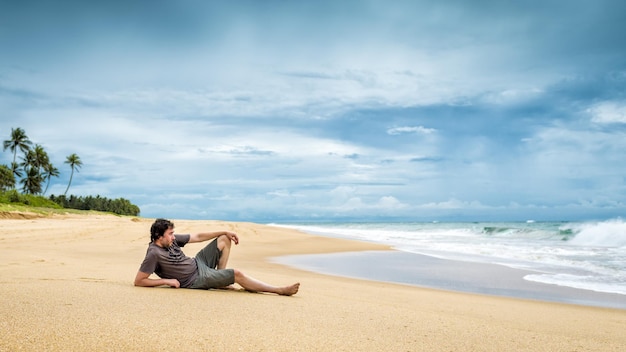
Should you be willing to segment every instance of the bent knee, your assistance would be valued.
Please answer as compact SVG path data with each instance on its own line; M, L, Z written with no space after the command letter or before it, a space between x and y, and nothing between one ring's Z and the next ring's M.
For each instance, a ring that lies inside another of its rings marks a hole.
M230 248L231 244L231 240L225 235L220 235L218 239L218 247L221 251L222 250L225 248Z

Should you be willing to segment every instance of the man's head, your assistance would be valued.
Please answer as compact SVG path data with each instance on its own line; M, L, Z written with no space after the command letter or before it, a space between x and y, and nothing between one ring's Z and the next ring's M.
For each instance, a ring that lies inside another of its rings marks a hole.
M169 230L173 230L174 226L173 222L168 220L159 218L155 220L151 227L150 231L151 235L151 242L155 242L164 236L168 232L174 232Z

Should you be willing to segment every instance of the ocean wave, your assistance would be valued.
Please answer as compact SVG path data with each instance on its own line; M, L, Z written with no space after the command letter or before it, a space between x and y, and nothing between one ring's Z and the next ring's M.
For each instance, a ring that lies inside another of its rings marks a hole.
M475 262L490 263L534 271L539 275L527 277L527 280L604 292L624 294L626 263L626 223L621 218L597 222L516 222L484 223L475 222L459 223L342 223L271 225L288 227L315 234L377 242L386 244L403 251L434 256L439 258Z
M607 221L592 223L571 224L571 229L575 234L570 242L575 245L584 246L618 247L626 247L626 224L621 218Z

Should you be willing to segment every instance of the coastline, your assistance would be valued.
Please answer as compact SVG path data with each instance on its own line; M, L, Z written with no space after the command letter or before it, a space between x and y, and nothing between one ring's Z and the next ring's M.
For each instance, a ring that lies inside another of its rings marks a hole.
M410 285L419 287L524 299L622 309L626 310L626 296L614 293L606 293L529 281L524 279L525 275L538 273L534 271L516 269L494 264L459 261L400 251L361 251L343 253L327 254L297 255L272 258L273 262L323 274Z
M248 223L174 220L177 233L226 230L237 232L242 242L232 250L230 265L264 281L279 285L301 282L300 292L293 297L214 290L208 291L133 287L132 281L146 250L151 219L95 215L56 215L45 218L0 220L3 231L0 237L0 294L2 298L0 325L4 332L0 351L26 350L79 351L126 350L231 350L282 351L456 350L460 351L553 350L618 351L625 345L626 314L623 310L437 290L412 286L327 275L297 269L272 262L271 258L294 255L390 250L384 245L311 235L293 230ZM204 244L189 244L183 248L192 257Z

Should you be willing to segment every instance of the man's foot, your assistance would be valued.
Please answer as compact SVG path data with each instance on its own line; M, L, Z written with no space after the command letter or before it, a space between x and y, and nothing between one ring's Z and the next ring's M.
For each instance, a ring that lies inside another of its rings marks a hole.
M297 283L290 286L287 286L280 288L278 294L282 295L287 296L295 295L298 291L299 289L300 283Z

